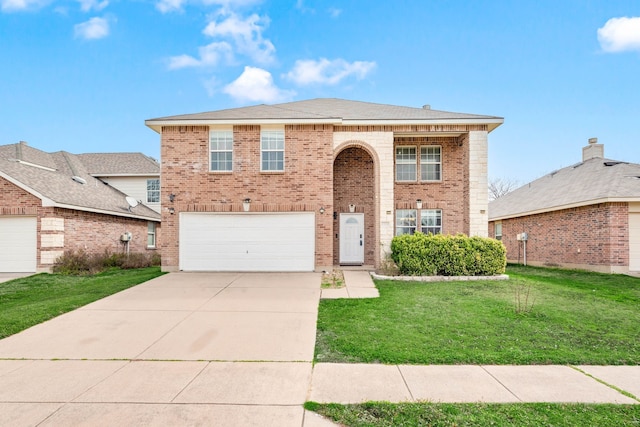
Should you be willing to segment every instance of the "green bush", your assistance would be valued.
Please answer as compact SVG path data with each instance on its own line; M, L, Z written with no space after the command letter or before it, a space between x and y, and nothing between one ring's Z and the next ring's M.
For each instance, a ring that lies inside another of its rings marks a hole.
M432 275L455 276L484 276L500 274L504 273L506 266L506 250L502 242L494 239L478 237L470 237L460 234L454 236L438 234L434 235L417 232L413 235L403 235L394 237L391 244L391 257L399 269L401 274L425 276Z
M161 261L160 256L157 252L143 253L113 253L106 251L101 254L90 254L83 250L74 251L70 249L57 259L52 269L54 273L74 275L88 275L95 274L110 268L118 268L125 269L142 268L160 265Z

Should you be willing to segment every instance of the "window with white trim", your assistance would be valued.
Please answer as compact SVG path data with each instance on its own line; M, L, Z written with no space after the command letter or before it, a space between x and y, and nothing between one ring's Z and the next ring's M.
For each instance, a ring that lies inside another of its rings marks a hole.
M438 209L425 209L420 211L421 223L421 232L425 234L442 234L442 210Z
M413 209L403 209L399 210L396 210L396 234L397 236L405 234L414 234L416 230L417 218L417 210Z
M147 247L151 248L155 248L156 246L156 223L150 221L149 223L148 221L147 242Z
M147 179L147 190L146 203L160 203L160 180L158 177L153 179Z
M396 153L395 157L396 161L396 181L416 181L417 160L416 147L406 146L396 147Z
M494 231L495 239L500 240L502 240L502 222L500 221L496 221L494 224Z
M231 172L233 169L233 131L229 131L211 130L209 134L210 144L210 171L215 172Z
M421 181L441 181L441 146L420 146L420 159Z
M280 172L284 171L284 145L285 139L284 134L284 130L261 130L261 171L275 171Z

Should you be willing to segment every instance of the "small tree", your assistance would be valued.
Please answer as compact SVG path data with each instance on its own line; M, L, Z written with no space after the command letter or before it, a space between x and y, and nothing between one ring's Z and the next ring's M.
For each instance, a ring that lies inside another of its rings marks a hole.
M516 180L508 179L494 178L489 180L488 186L489 192L489 201L492 201L501 197L514 190L519 186L519 182Z

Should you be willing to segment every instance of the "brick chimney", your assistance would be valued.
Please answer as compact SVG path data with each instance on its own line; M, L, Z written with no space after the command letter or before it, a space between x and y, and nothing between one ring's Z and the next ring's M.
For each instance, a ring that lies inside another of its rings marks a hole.
M604 144L597 144L598 138L590 138L588 141L588 145L582 149L583 161L586 161L593 158L604 158Z

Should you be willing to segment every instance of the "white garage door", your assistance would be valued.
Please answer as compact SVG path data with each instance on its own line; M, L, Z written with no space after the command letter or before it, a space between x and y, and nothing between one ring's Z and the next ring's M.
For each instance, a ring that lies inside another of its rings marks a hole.
M35 217L0 217L0 272L36 272L37 243L37 223Z
M196 213L180 213L180 249L179 253L181 270L190 271L310 271L314 270L315 246L315 213L260 213L230 214Z
M640 271L640 213L629 213L629 271Z

